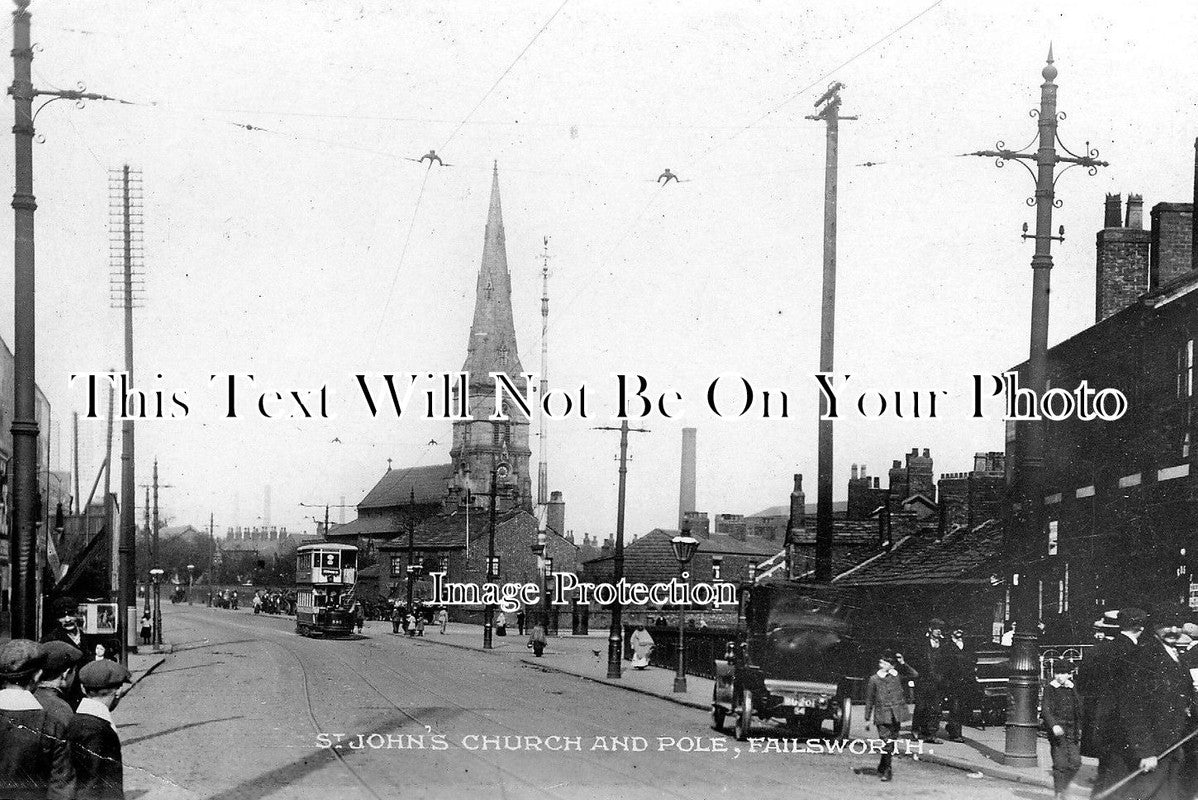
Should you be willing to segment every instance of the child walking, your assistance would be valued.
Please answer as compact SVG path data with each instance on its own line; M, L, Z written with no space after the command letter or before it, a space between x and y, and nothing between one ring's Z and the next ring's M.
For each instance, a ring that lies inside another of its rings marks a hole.
M871 719L876 723L879 737L885 744L876 772L883 782L892 781L892 761L894 742L898 737L902 723L910 719L907 703L906 683L918 677L918 673L905 663L901 653L886 653L879 658L877 671L869 678L866 690L865 709L866 731L870 726Z
M1055 800L1064 800L1067 796L1069 787L1080 768L1080 735L1081 731L1080 710L1081 704L1073 682L1073 662L1067 658L1054 661L1053 673L1055 678L1044 687L1041 712L1042 721L1049 734Z

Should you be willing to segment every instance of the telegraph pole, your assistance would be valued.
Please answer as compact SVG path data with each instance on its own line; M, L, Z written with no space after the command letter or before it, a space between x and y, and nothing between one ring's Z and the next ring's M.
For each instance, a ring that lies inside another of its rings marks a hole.
M150 558L153 569L160 569L159 562L159 511L158 492L159 488L158 475L158 463L155 457L153 464L153 513L151 551ZM153 619L154 645L161 646L163 642L161 627L162 620L161 611L160 580L156 577L151 581L154 595Z
M628 436L629 432L649 433L648 429L631 429L625 418L619 428L605 426L593 428L595 430L620 431L620 443L616 537L613 560L613 584L618 584L624 576L624 522L625 516ZM622 607L618 599L611 606L611 623L609 633L609 642L607 672L607 679L619 679L622 674L623 633L622 624Z
M33 190L34 98L38 96L79 101L87 99L110 100L114 98L82 91L50 91L35 89L31 78L33 54L31 43L29 0L15 0L16 9L13 15L13 49L14 78L9 90L14 102L15 187L12 202L14 213L14 414L12 426L11 492L12 496L11 551L11 635L15 638L37 638L37 554L36 550L37 458L39 431L36 415L35 350L35 252L34 243L36 199Z
M213 583L215 578L217 549L214 528L214 513L210 513L209 531L211 548L210 567L208 585L209 585L208 604L211 607L214 595Z
M1045 421L1017 422L1022 434L1017 436L1011 523L1003 542L1010 562L1011 617L1015 624L1011 653L1010 702L1007 719L1004 760L1009 765L1034 767L1038 764L1037 747L1039 676L1037 581L1040 577L1034 563L1047 552L1044 516L1044 469ZM1087 145L1085 155L1077 156L1061 145L1067 156L1058 155L1056 75L1051 45L1042 75L1040 108L1031 115L1038 118L1038 150L1009 151L1000 140L997 149L966 154L994 158L999 166L1012 159L1027 168L1035 180L1035 196L1027 202L1036 208L1035 235L1024 233L1023 239L1034 239L1030 348L1027 366L1027 387L1041 398L1046 390L1050 277L1052 265L1051 242L1063 240L1063 227L1056 236L1052 235L1052 209L1059 205L1054 192L1056 178L1074 166L1085 166L1092 176L1107 162L1097 160L1098 152ZM1059 173L1055 171L1058 164L1068 164ZM1036 163L1035 173L1025 162Z
M845 86L836 81L814 105L824 107L819 113L806 119L826 121L825 203L824 218L822 304L819 372L831 376L834 366L837 206L838 174L838 129L840 120L856 120L856 116L840 116L839 111L841 103L839 92ZM832 517L833 466L833 420L825 418L828 411L827 402L821 392L818 431L817 498L817 517L814 577L816 582L826 583L832 579L833 522Z

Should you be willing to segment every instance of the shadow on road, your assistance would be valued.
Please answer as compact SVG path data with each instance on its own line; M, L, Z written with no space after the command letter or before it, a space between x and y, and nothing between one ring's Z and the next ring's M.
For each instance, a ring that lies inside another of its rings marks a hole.
M121 746L126 747L152 739L184 730L209 724L240 719L242 719L241 715L232 717L206 720L189 723L171 728L155 733L130 739L123 742Z

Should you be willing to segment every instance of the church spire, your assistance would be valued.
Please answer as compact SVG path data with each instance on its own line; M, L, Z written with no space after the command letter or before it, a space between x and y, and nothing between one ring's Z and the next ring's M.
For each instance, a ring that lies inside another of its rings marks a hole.
M517 377L522 371L517 351L511 302L511 281L508 269L497 166L497 161L494 166L489 211L485 228L484 247L476 287L476 302L464 370L469 373L472 384L491 384L490 372L504 372Z

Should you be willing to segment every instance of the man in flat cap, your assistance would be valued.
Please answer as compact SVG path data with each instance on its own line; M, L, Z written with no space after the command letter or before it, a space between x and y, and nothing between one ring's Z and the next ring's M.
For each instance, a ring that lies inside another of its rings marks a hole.
M123 766L120 742L110 713L119 701L122 686L131 679L128 670L117 662L103 659L89 662L79 670L79 678L85 693L68 728L67 737L70 744L71 757L77 777L77 797L81 800L123 800Z
M38 702L32 691L41 673L45 658L41 648L35 641L15 639L0 644L0 797L15 800L37 799L70 800L75 796L75 775L66 736L66 728L46 712Z
M914 667L919 676L915 682L915 710L912 722L912 731L914 736L935 745L940 741L935 738L940 728L942 707L945 693L945 664L950 655L943 645L945 623L936 617L929 622L924 645L919 649Z
M1117 780L1115 764L1119 761L1117 737L1112 729L1112 719L1118 697L1125 689L1126 672L1131 671L1148 616L1142 609L1130 607L1119 610L1115 618L1120 630L1112 640L1099 644L1083 658L1078 675L1078 691L1083 700L1083 728L1082 755L1095 756L1099 759L1094 789L1097 794Z
M74 716L74 710L67 698L67 690L74 683L78 667L83 657L81 651L62 641L52 641L41 645L45 660L42 673L34 695L45 710L66 727Z
M71 597L60 597L52 603L52 612L58 624L42 638L43 643L51 641L61 641L83 651L82 634L78 624L77 613L78 603Z
M1195 701L1194 689L1188 669L1182 664L1178 647L1182 621L1180 609L1162 607L1154 610L1149 621L1152 637L1145 636L1129 668L1120 676L1123 681L1116 696L1109 734L1112 784L1129 774L1140 773L1117 793L1117 797L1138 800L1162 800L1182 797L1184 752L1177 750L1162 758L1161 754L1183 738L1190 730Z

